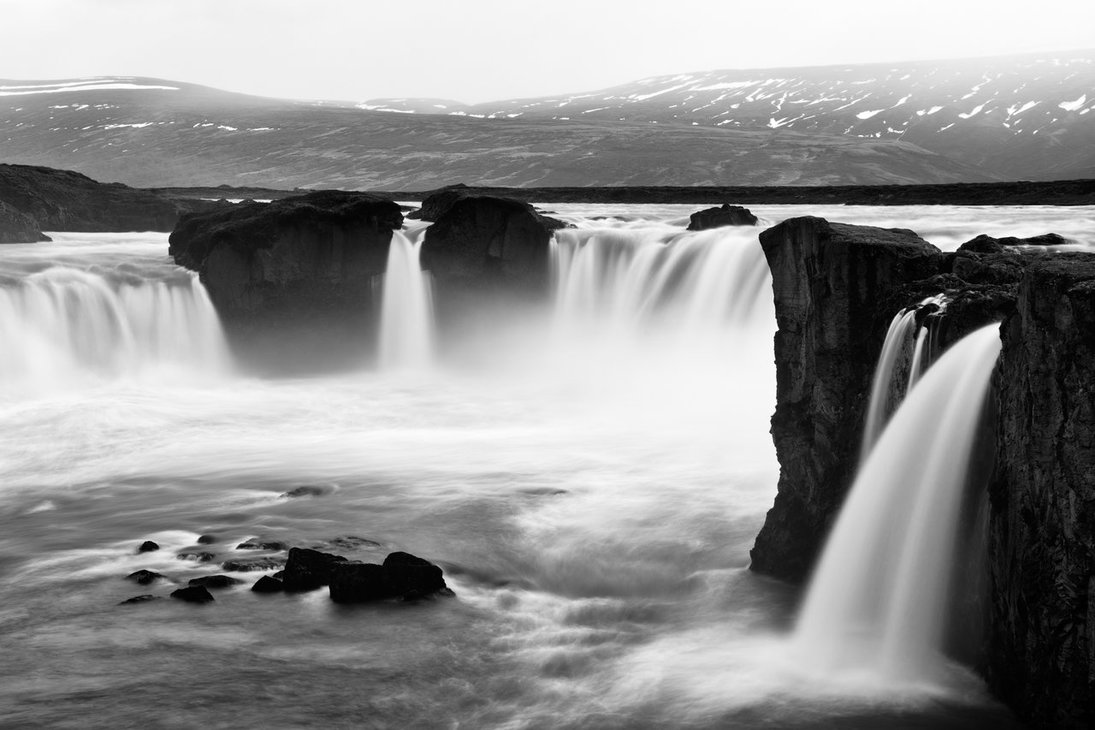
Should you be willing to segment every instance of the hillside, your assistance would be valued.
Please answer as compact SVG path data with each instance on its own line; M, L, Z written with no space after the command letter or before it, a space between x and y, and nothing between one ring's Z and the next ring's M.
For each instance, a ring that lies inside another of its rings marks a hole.
M456 182L496 186L665 185L796 185L946 183L997 179L976 166L957 162L905 141L824 134L811 130L753 129L601 119L501 118L487 119L451 114L394 114L337 103L305 103L249 96L159 79L121 77L56 81L0 81L0 161L75 169L96 179L140 186L220 185L364 189L427 189Z

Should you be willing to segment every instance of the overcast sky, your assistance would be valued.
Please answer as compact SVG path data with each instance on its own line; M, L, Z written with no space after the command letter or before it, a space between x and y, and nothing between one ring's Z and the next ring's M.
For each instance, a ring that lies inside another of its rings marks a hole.
M141 75L200 83L235 91L290 98L359 100L393 96L442 97L469 102L590 90L649 76L698 70L946 58L1095 47L1095 3L1090 0L1047 0L1021 5L1010 0L843 0L661 0L509 0L113 0L0 0L0 79L44 79L98 75Z

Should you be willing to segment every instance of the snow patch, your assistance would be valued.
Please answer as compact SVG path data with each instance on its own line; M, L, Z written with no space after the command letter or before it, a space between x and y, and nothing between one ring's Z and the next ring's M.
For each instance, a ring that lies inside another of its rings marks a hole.
M1082 94L1078 99L1068 102L1061 102L1058 107L1066 111L1075 111L1081 108L1086 103L1087 99L1086 94Z
M861 120L867 120L886 110L882 109L878 109L876 110L872 110L861 112L856 114L856 117Z

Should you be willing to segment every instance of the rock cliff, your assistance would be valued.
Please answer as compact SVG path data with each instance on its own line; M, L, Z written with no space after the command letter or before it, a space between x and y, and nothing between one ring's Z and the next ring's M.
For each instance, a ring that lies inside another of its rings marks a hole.
M40 227L35 219L0 200L0 243L32 243L42 241L51 240L41 232Z

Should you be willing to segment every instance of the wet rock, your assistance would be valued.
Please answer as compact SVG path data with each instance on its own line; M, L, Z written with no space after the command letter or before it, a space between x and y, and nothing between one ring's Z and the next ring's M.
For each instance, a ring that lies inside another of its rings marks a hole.
M458 200L469 195L468 186L461 184L455 184L435 191L424 198L419 209L408 214L406 218L430 221L435 221L448 210Z
M1004 252L1007 247L1016 247L1031 246L1040 247L1065 245L1070 241L1057 233L1048 233L1024 238L1012 237L1005 237L997 238L982 234L961 245L957 251L961 252L984 253L996 254Z
M337 565L333 570L330 585L331 599L337 603L357 603L393 599L409 601L440 594L450 593L444 580L441 568L419 557L403 552L389 554L382 565L368 563L348 562Z
M120 602L119 605L130 605L148 602L158 600L157 596L150 594L143 594L129 598Z
M203 534L197 538L196 543L202 545L206 545L215 543L217 541L216 537L210 534Z
M211 552L197 551L185 551L177 554L178 559L195 561L200 562L210 562L216 559L216 554Z
M214 601L214 598L205 586L188 586L188 587L177 589L170 594L171 598L192 603L206 603Z
M735 205L723 204L722 206L705 209L692 214L687 230L692 231L699 231L728 226L755 226L758 222L757 217L744 207Z
M251 588L252 591L258 593L274 593L284 591L285 587L282 581L270 576L262 576Z
M224 575L218 574L219 575L206 576L195 578L188 581L188 586L200 586L209 589L222 589L243 583L241 580Z
M150 541L144 541L137 549L137 553L143 553L156 551L160 549L160 547L156 542Z
M223 570L235 572L245 572L264 571L281 568L287 563L284 559L272 557L261 557L226 561L221 564Z
M320 486L308 485L302 485L294 488L280 495L283 498L317 497L322 496L328 493L329 489Z
M288 544L277 541L268 541L248 540L236 546L236 550L255 550L286 551L288 548Z
M325 549L332 548L344 550L369 550L382 547L382 543L362 537L349 535L336 537L324 543L314 546L317 549Z
M334 566L347 561L345 557L306 548L294 548L289 549L288 558L281 578L287 591L302 591L313 590L329 583Z
M131 580L141 585L147 585L152 583L157 580L161 579L166 580L165 576L157 572L142 569L134 572L126 576L126 580Z
M990 488L989 546L990 592L988 679L991 688L1035 728L1095 728L1095 334L1095 254L1057 253L1032 263L1020 283L1017 311L1005 320L1001 331L1003 345L994 393L997 416L996 465Z

